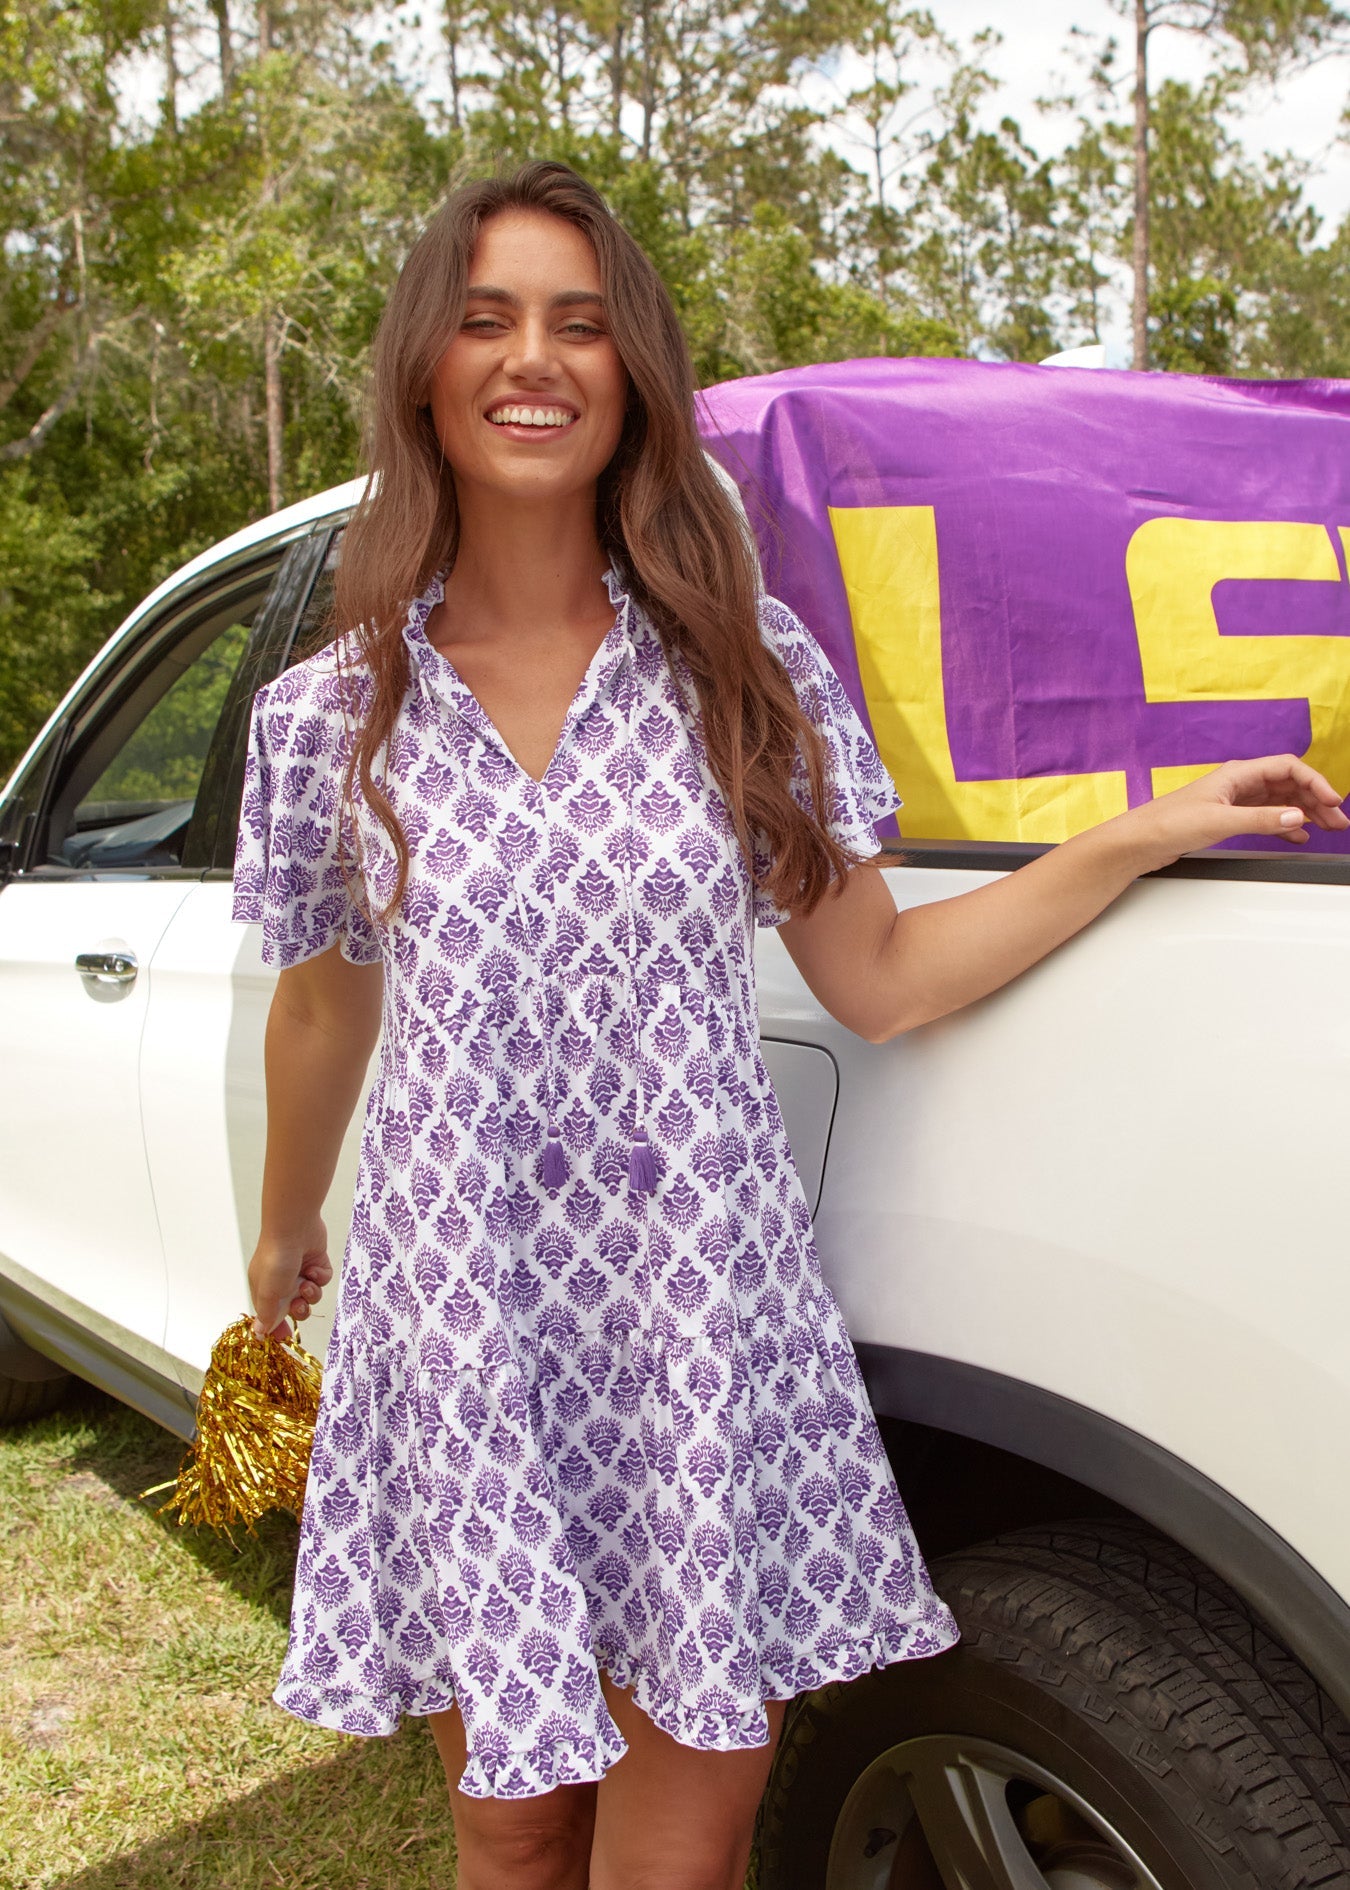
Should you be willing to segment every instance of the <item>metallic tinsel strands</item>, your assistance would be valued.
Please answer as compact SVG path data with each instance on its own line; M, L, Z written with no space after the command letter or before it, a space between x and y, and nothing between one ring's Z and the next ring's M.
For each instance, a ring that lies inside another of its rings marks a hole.
M242 1522L251 1530L259 1516L275 1508L301 1513L322 1376L320 1360L301 1346L297 1337L257 1339L250 1315L231 1323L216 1341L198 1401L196 1436L174 1480L141 1493L147 1498L172 1487L173 1493L160 1510L176 1510L180 1524L206 1524L232 1539L229 1525Z

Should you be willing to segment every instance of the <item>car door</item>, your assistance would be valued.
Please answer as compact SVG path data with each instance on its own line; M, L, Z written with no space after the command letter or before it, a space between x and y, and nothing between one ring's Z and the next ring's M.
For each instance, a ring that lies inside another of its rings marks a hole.
M174 591L118 642L6 795L1 839L7 876L0 891L0 1135L0 1269L56 1323L104 1351L155 1369L162 1361L168 1299L165 1261L143 1135L140 1064L152 999L154 955L174 915L208 866L219 807L201 794L224 704L239 688L252 635L271 591L282 553L274 548ZM185 1037L179 1054L191 1060L194 1045Z
M175 910L153 958L153 997L142 1050L141 1087L147 1156L168 1269L168 1316L164 1349L184 1391L195 1396L215 1338L250 1307L245 1268L258 1236L261 1175L265 1140L264 1029L277 974L260 960L260 927L240 925L231 919L233 859L251 698L261 682L284 668L323 634L335 568L337 534L330 523L296 548L279 583L269 628L217 739L222 769L211 793L218 810L210 866ZM325 1209L334 1261L341 1255L354 1187L362 1110L355 1110ZM330 1328L336 1289L329 1290L319 1311L304 1324L305 1344L322 1353Z

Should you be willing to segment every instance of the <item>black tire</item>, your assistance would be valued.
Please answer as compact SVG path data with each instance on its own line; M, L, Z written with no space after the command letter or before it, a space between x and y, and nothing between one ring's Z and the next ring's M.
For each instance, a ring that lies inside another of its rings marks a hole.
M0 1376L0 1426L15 1425L40 1417L58 1406L68 1393L72 1382L71 1375L62 1374L53 1377L30 1381Z
M1219 1576L1169 1538L1130 1522L1098 1521L1045 1532L1058 1554L1096 1564L1129 1584L1143 1606L1156 1597L1164 1613L1188 1619L1204 1638L1197 1645L1198 1658L1205 1659L1205 1640L1214 1640L1259 1677L1260 1686L1243 1695L1250 1712L1258 1715L1273 1702L1277 1711L1273 1737L1300 1749L1302 1770L1316 1799L1336 1827L1343 1844L1350 1846L1350 1723L1308 1671L1275 1637L1269 1628ZM1285 1728L1289 1712L1300 1723L1307 1742Z
M790 1711L760 1811L757 1839L759 1890L927 1890L942 1883L923 1840L931 1831L951 1881L986 1890L1015 1885L1148 1885L1140 1865L1163 1890L1350 1890L1350 1797L1345 1766L1350 1731L1306 1673L1221 1582L1174 1545L1140 1525L1086 1521L1011 1533L935 1562L936 1583L961 1623L963 1642L946 1654L896 1665L800 1698ZM1009 1860L1003 1874L977 1856L981 1844ZM925 1810L919 1819L901 1778L907 1774ZM964 1878L953 1860L965 1846Z

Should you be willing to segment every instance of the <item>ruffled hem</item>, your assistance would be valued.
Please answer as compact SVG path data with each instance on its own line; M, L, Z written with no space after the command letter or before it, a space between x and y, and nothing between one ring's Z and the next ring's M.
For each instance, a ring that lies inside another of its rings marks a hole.
M629 1749L612 1721L592 1738L579 1729L574 1736L541 1742L527 1748L488 1747L470 1751L457 1788L467 1796L515 1799L541 1795L561 1784L596 1782ZM378 1701L359 1696L350 1688L323 1689L303 1684L281 1683L271 1696L277 1705L308 1724L361 1737L388 1737L397 1731L403 1716L418 1717L449 1709L455 1702L450 1692L426 1688L405 1699Z
M767 1690L759 1705L719 1711L691 1704L643 1663L616 1650L598 1664L598 1670L633 1695L634 1701L653 1723L679 1743L696 1750L721 1752L762 1747L770 1736L765 1705L831 1684L845 1684L874 1669L947 1651L959 1640L959 1630L946 1608L937 1609L934 1622L910 1622L899 1635L878 1634L836 1643L831 1660L799 1661L790 1677L766 1661L761 1668ZM468 1796L513 1799L541 1795L564 1783L598 1782L629 1747L607 1712L596 1733L539 1742L527 1748L483 1747L470 1751L457 1788ZM392 1736L404 1716L417 1717L446 1710L455 1703L452 1690L425 1686L406 1696L376 1700L347 1687L327 1688L283 1680L271 1696L278 1706L309 1724L362 1737Z
M946 1651L960 1639L954 1619L944 1609L934 1632L923 1622L910 1623L898 1637L881 1633L835 1644L831 1659L799 1659L790 1676L766 1660L761 1662L761 1682L765 1689L760 1704L721 1712L691 1705L668 1683L634 1658L615 1653L601 1663L601 1668L618 1686L632 1690L634 1701L661 1730L683 1745L706 1751L732 1751L764 1746L770 1734L764 1706L770 1701L788 1700L831 1683L844 1684L874 1669Z
M387 1334L336 1328L307 1489L290 1649L273 1699L311 1724L361 1736L392 1735L403 1718L463 1706L471 1751L459 1789L474 1797L533 1797L563 1782L596 1782L627 1748L606 1708L598 1677L607 1673L668 1736L696 1751L763 1747L769 1736L764 1705L953 1645L959 1629L929 1581L885 1456L841 1315L822 1293L812 1322L757 1320L736 1331L531 1334L516 1350L483 1347L475 1367L437 1330L412 1357Z
M608 1732L603 1727L599 1737L583 1736L538 1744L528 1749L475 1751L470 1753L457 1788L467 1796L515 1799L543 1795L561 1784L598 1782L629 1747L611 1720Z
M428 1684L405 1696L375 1697L348 1685L325 1686L283 1675L271 1696L274 1702L295 1717L316 1727L366 1737L389 1737L398 1731L403 1716L421 1717L450 1709L456 1703L453 1689Z

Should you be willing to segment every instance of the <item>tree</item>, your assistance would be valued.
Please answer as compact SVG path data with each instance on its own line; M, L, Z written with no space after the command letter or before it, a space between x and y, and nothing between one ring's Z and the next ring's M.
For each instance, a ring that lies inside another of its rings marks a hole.
M1111 265L1119 255L1123 212L1129 192L1126 164L1128 144L1123 126L1080 119L1079 136L1064 152L1057 167L1058 220L1061 239L1061 287L1067 299L1067 318L1093 340L1101 339L1112 280Z
M1021 360L1041 358L1054 347L1053 301L1058 285L1064 246L1056 222L1056 195L1052 170L1026 145L1016 122L1006 116L995 131L980 130L964 114L933 148L911 219L915 234L905 270L922 310L954 330L962 350Z
M1142 370L1149 366L1150 193L1150 109L1148 58L1151 35L1164 28L1200 35L1227 50L1230 74L1271 79L1297 62L1317 58L1340 43L1350 20L1331 0L1112 0L1118 11L1132 20L1134 35L1134 200L1132 265L1134 277L1132 316L1134 367ZM1102 69L1108 71L1113 49L1107 51Z
M1169 81L1160 91L1154 105L1152 179L1154 293L1151 299L1151 356L1156 365L1176 371L1220 373L1261 371L1271 298L1313 245L1319 220L1303 199L1301 172L1287 160L1251 161L1223 125L1226 85L1217 78L1199 89Z
M10 763L78 668L126 608L187 557L286 495L268 475L288 466L293 491L327 485L355 470L362 371L372 330L400 259L453 161L382 58L328 8L272 15L270 68L239 10L231 21L237 51L229 90L189 106L187 84L202 56L188 7L174 14L173 53L183 84L170 111L164 0L143 8L101 0L99 5L33 7L0 22L0 106L9 122L0 164L0 305L0 772ZM162 64L161 110L144 127L118 122L118 81L128 62L154 54ZM263 309L279 311L271 436L285 451L269 455ZM267 109L275 191L267 197L259 114Z

